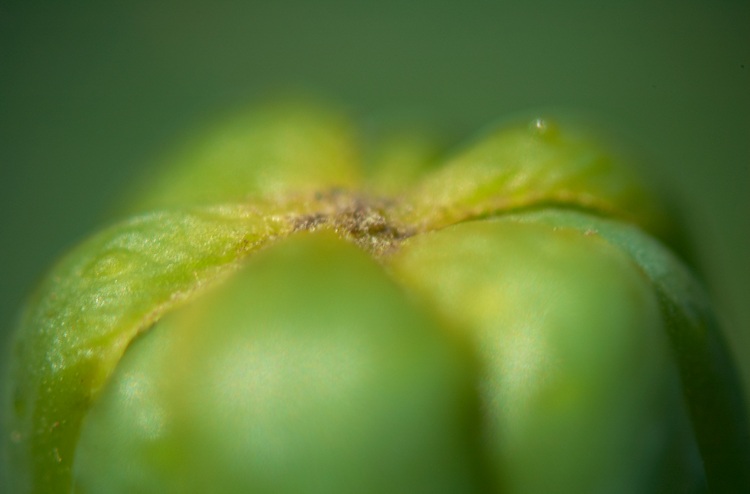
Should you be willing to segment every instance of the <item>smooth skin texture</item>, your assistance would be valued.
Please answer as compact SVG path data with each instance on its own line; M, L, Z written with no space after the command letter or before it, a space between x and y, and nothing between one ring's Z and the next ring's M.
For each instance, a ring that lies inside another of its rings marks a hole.
M703 479L697 474L698 454L693 438L685 434L687 421L656 294L630 259L597 236L573 230L497 219L462 224L409 240L392 260L391 266L406 285L418 287L446 319L454 320L475 342L484 371L479 385L488 411L485 419L494 470L509 492L545 493L550 492L680 492L674 487L688 487L683 492L697 492ZM681 456L672 462L662 461L678 450ZM663 478L674 483L666 486L654 480Z
M479 471L477 399L470 353L444 334L444 329L420 311L367 255L329 233L299 234L257 255L227 283L186 309L168 317L134 343L112 377L109 387L84 420L74 468L74 492L137 492L169 493L190 492L327 493L331 492L458 493L485 492Z
M339 112L307 102L268 107L231 119L166 160L122 208L122 217L62 258L25 307L3 375L2 418L11 493L205 492L219 485L223 492L471 492L750 492L748 417L731 359L704 293L685 267L655 237L671 243L675 232L650 193L600 139L577 126L537 118L503 124L440 162L425 143L386 145L382 154L362 155L353 126Z

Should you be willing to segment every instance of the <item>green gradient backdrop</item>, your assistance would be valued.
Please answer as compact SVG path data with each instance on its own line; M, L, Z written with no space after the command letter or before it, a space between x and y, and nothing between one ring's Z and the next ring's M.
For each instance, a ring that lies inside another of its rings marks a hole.
M160 2L49 2L33 1L0 3L0 330L4 336L23 297L59 253L97 226L116 192L146 163L187 129L215 113L281 86L308 87L347 104L355 114L416 114L454 135L466 134L507 113L538 107L565 107L586 111L613 129L643 157L681 206L693 233L697 259L742 359L746 383L750 383L750 259L750 10L745 2L657 2L642 0L615 7L602 2L376 2L356 5L348 2L208 2L167 0Z

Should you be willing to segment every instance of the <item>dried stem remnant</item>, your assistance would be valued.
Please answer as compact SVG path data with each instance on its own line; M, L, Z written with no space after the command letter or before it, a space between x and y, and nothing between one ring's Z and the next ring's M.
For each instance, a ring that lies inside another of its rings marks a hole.
M411 229L398 224L389 218L389 211L393 206L393 201L380 198L366 197L360 194L341 189L334 189L324 192L319 192L310 200L306 201L306 213L293 216L292 223L294 231L312 231L323 228L331 229L343 238L352 242L376 256L380 256L393 250L402 241L415 233Z

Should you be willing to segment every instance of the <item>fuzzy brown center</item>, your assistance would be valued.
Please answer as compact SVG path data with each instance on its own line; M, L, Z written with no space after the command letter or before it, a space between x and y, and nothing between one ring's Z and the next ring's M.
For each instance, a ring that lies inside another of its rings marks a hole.
M376 197L368 197L361 194L341 189L334 189L323 192L318 192L309 200L306 209L310 212L293 216L292 221L293 231L313 231L326 228L334 231L343 238L352 242L378 256L393 250L400 242L414 234L413 229L396 223L389 213L395 206L394 201Z

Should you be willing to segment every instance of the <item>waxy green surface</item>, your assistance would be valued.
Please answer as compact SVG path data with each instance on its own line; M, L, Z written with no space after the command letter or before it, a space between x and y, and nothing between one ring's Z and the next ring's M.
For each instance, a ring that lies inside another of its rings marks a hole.
M430 492L744 492L750 489L750 439L744 406L730 357L706 297L685 267L649 234L671 239L670 225L647 191L599 140L580 128L544 119L528 119L493 131L442 162L425 163L422 143L389 147L368 171L362 164L355 129L337 112L306 103L263 108L209 132L155 171L126 210L131 214L83 242L56 265L25 308L9 359L2 413L11 492L55 493L132 492Z

